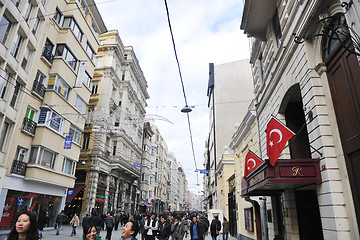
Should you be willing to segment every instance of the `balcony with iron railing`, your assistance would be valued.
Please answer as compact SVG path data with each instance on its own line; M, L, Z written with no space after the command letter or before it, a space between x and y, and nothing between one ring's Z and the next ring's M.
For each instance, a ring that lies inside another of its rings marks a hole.
M33 91L38 95L43 98L44 98L45 93L45 89L46 89L44 85L40 82L36 81L35 80L32 88L32 92Z
M54 59L54 55L52 53L52 49L50 48L44 47L42 54L42 58L43 57L51 64L52 64Z
M33 135L35 134L35 130L36 130L37 123L28 118L25 117L23 121L22 127L22 131L23 130Z
M22 161L18 160L15 159L13 162L11 169L11 173L17 174L20 175L25 176L27 165L28 164Z

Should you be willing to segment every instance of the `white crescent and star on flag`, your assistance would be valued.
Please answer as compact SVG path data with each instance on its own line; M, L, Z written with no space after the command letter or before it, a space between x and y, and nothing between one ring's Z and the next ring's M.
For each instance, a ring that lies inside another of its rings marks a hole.
M256 165L256 163L254 159L250 158L249 160L248 158L247 165L247 169L249 170L255 167ZM251 167L249 166L249 162L252 162L253 164L253 166Z
M271 138L272 133L277 133L279 135L279 139L276 144L282 141L283 136L281 131L278 129L272 129L269 134L269 138ZM275 145L273 141L272 142L270 139L269 144L271 147Z

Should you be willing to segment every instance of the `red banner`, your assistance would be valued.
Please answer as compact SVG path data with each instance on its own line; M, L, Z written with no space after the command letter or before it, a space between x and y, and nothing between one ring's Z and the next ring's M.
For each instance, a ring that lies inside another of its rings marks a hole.
M16 198L11 198L7 197L5 203L3 210L2 217L0 223L0 227L10 227L11 221L14 214L14 212L16 205Z

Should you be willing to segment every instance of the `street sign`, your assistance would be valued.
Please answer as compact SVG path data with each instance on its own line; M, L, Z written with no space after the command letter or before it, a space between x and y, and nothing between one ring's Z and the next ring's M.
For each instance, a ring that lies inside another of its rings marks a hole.
M142 165L137 163L133 163L133 166L136 167L141 167Z
M199 172L202 174L208 174L210 172L207 170L200 170Z

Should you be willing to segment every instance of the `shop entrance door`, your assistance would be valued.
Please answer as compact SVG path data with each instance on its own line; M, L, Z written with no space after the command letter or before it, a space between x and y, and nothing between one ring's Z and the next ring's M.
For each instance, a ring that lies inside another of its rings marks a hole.
M300 237L300 240L319 240L324 239L323 237L322 228L318 203L316 191L312 190L306 190L302 191L295 191L296 204L297 208L298 221Z
M228 200L229 218L229 227L230 235L236 237L237 235L237 228L236 211L237 207L236 206L236 201L235 197L234 192L230 192L228 195Z

